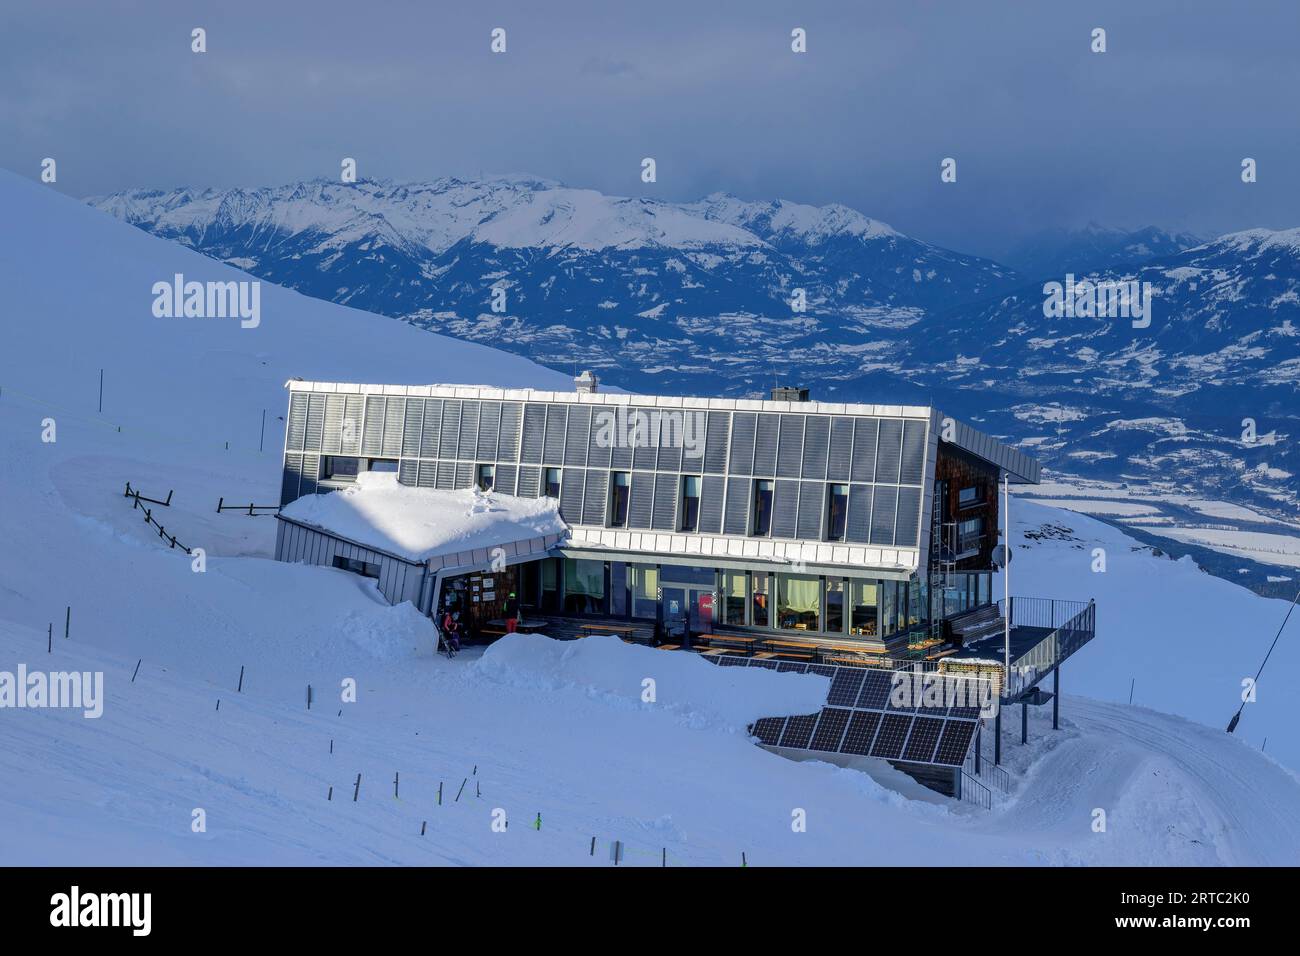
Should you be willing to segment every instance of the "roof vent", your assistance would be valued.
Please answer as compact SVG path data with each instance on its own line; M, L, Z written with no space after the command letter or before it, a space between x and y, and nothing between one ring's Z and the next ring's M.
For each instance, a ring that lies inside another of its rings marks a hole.
M787 386L776 386L771 391L771 400L775 401L796 402L805 402L809 401L809 389Z
M575 387L577 392L591 394L597 391L599 381L596 375L590 370L585 370L574 378Z

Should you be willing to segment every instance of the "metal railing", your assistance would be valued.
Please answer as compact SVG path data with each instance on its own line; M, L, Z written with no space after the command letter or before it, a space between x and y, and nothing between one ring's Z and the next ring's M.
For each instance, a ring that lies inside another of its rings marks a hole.
M1092 602L1031 597L1012 596L1008 599L998 599L999 613L1004 617L1009 617L1011 627L1037 627L1052 629L1063 627L1080 613L1088 608Z
M975 803L987 811L992 809L992 795L990 789L963 768L960 772L961 786L961 797L963 801Z
M1007 676L1004 698L1014 698L1027 691L1095 636L1095 603L1069 602L1055 601L1051 612L1054 616L1059 613L1058 605L1077 605L1079 610L1052 630L1029 650L1011 661L1010 672ZM1013 617L1013 626L1047 626L1043 625L1016 625ZM1036 618L1041 610L1031 612ZM1017 610L1013 604L1013 616Z

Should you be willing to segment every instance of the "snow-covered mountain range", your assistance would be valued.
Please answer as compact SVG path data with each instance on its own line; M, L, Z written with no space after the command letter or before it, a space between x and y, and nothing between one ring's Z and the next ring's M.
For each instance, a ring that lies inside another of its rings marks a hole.
M305 293L517 353L560 370L594 367L606 381L632 390L676 394L760 395L777 380L804 385L825 400L935 401L966 410L987 429L1022 443L1052 467L1089 478L1128 481L1172 481L1293 518L1300 456L1286 438L1300 430L1300 242L1297 231L1250 230L1205 242L1152 228L1130 234L1098 227L1041 240L1017 255L1027 272L932 246L844 206L744 200L719 193L691 203L612 197L527 175L477 180L446 179L414 184L315 181L255 190L140 190L91 199L93 205L141 228ZM1043 279L1064 283L1067 273L1102 281L1150 283L1151 325L1137 328L1129 318L1047 317ZM807 310L791 308L802 288Z

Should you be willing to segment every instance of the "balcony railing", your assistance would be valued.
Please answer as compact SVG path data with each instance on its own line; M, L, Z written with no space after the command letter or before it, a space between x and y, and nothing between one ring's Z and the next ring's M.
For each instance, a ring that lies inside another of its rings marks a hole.
M1017 697L1032 687L1095 636L1095 603L1035 598L1012 597L1009 606L1010 624L1013 629L1021 627L1042 629L1047 632L1027 650L1012 659L1003 696L1004 700ZM1004 615L1009 611L1005 601L998 604Z

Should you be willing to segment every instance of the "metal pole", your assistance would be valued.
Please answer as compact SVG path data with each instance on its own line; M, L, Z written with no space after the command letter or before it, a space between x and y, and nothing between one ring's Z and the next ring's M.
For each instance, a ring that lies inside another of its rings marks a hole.
M1001 760L1001 717L1002 709L999 705L995 718L995 766L1000 766Z
M104 370L100 368L99 386L98 412L102 414L103 381L104 375Z
M1060 676L1060 666L1059 663L1053 674L1053 729L1058 731L1059 727Z
M1004 601L1005 605L1004 626L1004 674L1003 697L1007 696L1007 691L1010 680L1010 636L1012 609L1009 587L1009 549L1010 527L1008 481L1008 474L1004 470L1003 479L1004 548Z
M264 448L264 437L266 414L266 410L262 409L261 431L259 441L259 452L262 452Z
M1027 743L1027 703L1022 701L1022 745Z

